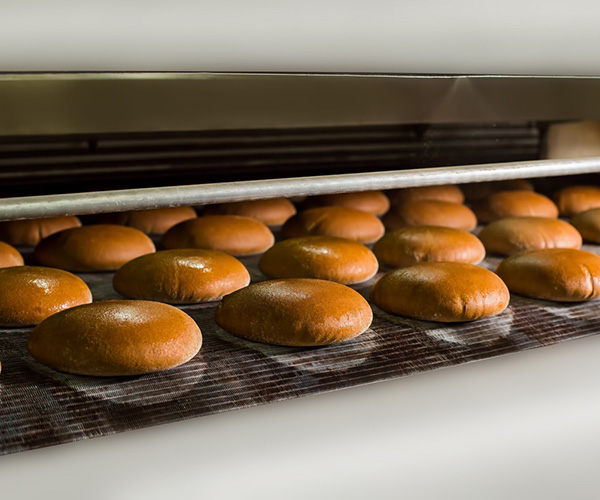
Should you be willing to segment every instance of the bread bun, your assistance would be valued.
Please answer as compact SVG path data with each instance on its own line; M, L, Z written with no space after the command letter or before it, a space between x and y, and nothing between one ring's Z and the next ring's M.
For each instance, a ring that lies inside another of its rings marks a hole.
M162 246L167 249L188 248L195 248L219 250L235 256L244 256L262 253L272 246L274 242L274 236L267 226L256 220L248 217L232 215L208 215L183 222L172 228L162 237Z
M205 206L204 215L237 215L249 217L257 220L268 226L279 226L296 213L296 208L288 199L282 198L265 199L226 203Z
M424 186L407 188L390 191L389 194L393 204L396 205L411 201L421 201L428 200L462 204L464 201L464 196L461 189L455 185L435 185L433 186Z
M17 266L22 266L24 262L22 255L14 248L6 243L0 242L0 268L10 267Z
M421 262L458 262L476 264L482 261L485 256L485 248L479 239L471 233L458 229L433 226L419 226L417 227L408 227L387 233L373 246L373 251L381 264L391 267L405 267Z
M30 266L19 266L0 269L0 326L4 327L27 326L37 324L47 317L65 309L92 302L92 295L87 285L78 277L68 272L56 269Z
M137 229L116 225L92 225L65 230L43 239L35 248L34 255L35 260L43 265L78 272L108 271L117 269L126 262L135 258L155 251L154 244L149 237Z
M201 349L202 337L199 327L190 316L175 307L157 302L145 301L111 300L97 302L63 311L50 317L37 326L31 333L27 347L32 357L37 361L56 370L82 375L101 376L130 376L166 370L180 365L191 359Z
M18 220L0 222L0 240L12 245L23 246L31 246L35 245L42 239L54 233L67 229L81 226L81 223L77 217L71 216L57 217L40 219Z
M579 213L572 218L570 222L579 232L585 241L596 243L600 243L600 208L596 208Z
M117 271L113 279L113 285L116 291L126 298L151 300L175 304L189 304L219 300L224 296L250 284L250 276L243 264L230 255L220 251L196 249L175 249L144 255L126 263Z
M571 186L562 189L555 194L554 198L561 216L569 217L588 210L600 207L600 187L580 185L582 186Z
M534 192L522 191L503 191L492 194L484 201L478 204L474 208L475 212L480 223L489 223L503 218L512 217L535 217L558 218L558 208L550 199L543 195Z
M490 271L476 265L452 262L424 262L414 265L397 269L386 274L373 286L370 297L377 306L388 312L421 320L441 322L455 322L470 321L499 314L507 307L510 297L508 289L499 277Z
M354 338L368 329L372 320L372 311L368 303L359 293L348 287L329 281L310 279L284 279L256 283L225 297L216 310L215 318L218 325L230 333L249 340L270 344L290 346L314 346L331 344Z
M309 236L285 240L276 244L263 255L258 264L261 271L270 278L314 278L328 280L346 284L360 283L374 276L378 269L378 262L371 250L359 242L326 236Z
M420 200L418 201L410 201L397 206L385 215L383 219L385 226L389 231L399 229L404 227L423 226L434 226L447 227L469 231L473 230L477 224L477 219L472 211L467 207L460 204L442 201L428 200Z
M549 248L580 248L582 243L581 235L573 226L561 220L551 218L535 217L516 217L501 219L491 223L482 230L479 236L488 252L503 255L511 255L520 251Z
M95 222L101 224L113 224L126 226L135 228L147 234L159 235L163 234L176 224L196 217L196 211L191 207L182 206L180 207L173 207L116 213L100 214L95 217Z
M307 236L328 236L347 239L367 243L374 242L382 236L385 230L383 225L377 217L371 214L358 210L339 207L320 207L301 212L289 219L282 228L282 232L285 238L291 238Z
M506 191L534 191L534 187L531 182L524 179L511 179L513 180L492 181L467 184L461 186L465 196L465 199L470 202L476 202L484 199L497 192Z
M505 259L498 267L496 272L504 281L512 293L529 297L564 302L577 302L596 298L600 292L600 257L592 253L580 250L556 248L552 249L534 250L519 253Z
M364 211L376 215L382 215L388 211L390 204L388 197L380 191L366 191L362 192L342 193L315 196L308 198L303 205L303 209L307 209L325 206L336 206Z

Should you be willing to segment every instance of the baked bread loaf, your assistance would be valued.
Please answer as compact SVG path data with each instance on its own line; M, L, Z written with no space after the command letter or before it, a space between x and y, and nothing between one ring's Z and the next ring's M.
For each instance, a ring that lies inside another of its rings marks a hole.
M267 226L260 222L249 217L230 215L208 215L183 222L172 228L162 237L162 246L167 249L188 248L195 248L219 250L235 256L244 256L262 253L272 246L274 242L274 236Z
M97 302L63 311L48 318L37 326L31 333L27 346L30 354L37 361L56 370L82 375L101 376L130 376L166 370L180 365L191 359L201 349L202 337L199 327L192 318L182 311L170 305L149 301L110 300Z
M22 266L24 262L22 255L14 248L10 245L2 242L0 242L0 268L10 267L17 266Z
M461 204L442 201L430 200L420 200L418 201L410 201L397 206L391 210L384 216L383 221L388 231L391 231L405 227L422 226L434 226L447 227L469 231L473 230L477 224L477 219L474 213L467 207Z
M92 302L92 295L87 285L78 277L68 272L57 269L31 266L19 266L0 269L0 326L5 327L27 326L37 324L49 316L68 308Z
M600 292L600 257L584 250L555 248L522 252L509 257L501 262L496 271L498 275L502 278L512 293L529 297L564 302L576 302L589 300L597 297Z
M7 221L0 222L0 240L12 245L21 246L31 246L35 245L42 239L54 233L67 229L81 226L81 223L77 217L71 216L59 217L37 219Z
M534 192L522 191L503 191L492 194L484 201L474 206L475 212L480 223L489 223L503 218L512 217L535 217L558 218L558 208L550 199L543 195Z
M65 230L43 239L36 247L34 253L34 259L42 265L78 272L109 271L117 269L126 262L135 258L155 251L155 247L151 239L139 230L129 227L114 225L92 225Z
M360 283L374 276L378 269L378 263L372 251L359 242L326 236L308 236L285 240L276 244L262 255L258 264L261 271L269 278L312 278L328 280L346 284Z
M191 207L182 206L180 207L171 207L116 213L98 214L95 218L95 222L101 224L113 224L126 226L135 228L147 234L158 235L162 235L172 227L179 223L196 217L196 211Z
M309 197L303 205L303 209L307 209L325 206L336 206L364 211L376 215L382 215L387 212L390 206L390 202L387 196L380 191L365 191L363 192L358 192L329 194Z
M256 283L226 296L217 308L215 318L218 325L232 334L253 341L270 344L290 346L314 346L331 344L354 338L367 330L372 321L372 311L368 303L359 293L348 287L329 281L310 279L284 279Z
M485 250L481 241L471 233L458 229L434 226L419 226L415 227L409 227L386 233L373 247L373 251L381 264L391 267L405 267L421 262L458 262L476 264L482 261L485 256Z
M591 209L600 207L600 188L595 186L588 186L582 185L580 186L572 186L564 188L555 193L554 197L560 216L569 217Z
M116 273L113 279L113 285L116 291L126 298L151 300L175 304L190 304L220 300L224 296L250 284L250 275L242 263L230 255L220 251L197 249L177 249L161 251L139 257L124 264Z
M205 206L204 215L236 215L249 217L257 220L268 226L277 226L281 225L292 216L296 214L296 208L287 198L276 198L274 199L265 199L226 203Z
M419 201L428 200L439 201L462 204L464 201L464 196L462 191L457 185L436 185L432 186L424 186L401 189L390 191L389 195L393 205L396 205L411 201Z
M510 295L506 286L499 277L492 272L476 265L452 262L425 262L397 269L386 274L372 287L370 298L377 306L390 313L426 321L445 322L457 322L470 321L496 315L503 311L509 303Z
M382 236L385 230L381 221L374 215L358 210L339 207L320 207L303 211L289 219L282 228L282 232L285 238L293 238L307 236L328 236L347 239L367 243L374 242Z
M461 186L461 188L468 202L476 202L484 199L497 192L506 191L534 191L534 187L531 182L524 179L512 179L510 180L494 181L465 184Z
M538 217L513 217L498 220L489 224L480 232L479 237L489 253L504 255L511 255L520 251L550 248L580 248L582 243L581 235L573 226L559 219Z
M579 213L573 217L570 222L577 230L581 235L585 241L600 243L600 208L596 208Z

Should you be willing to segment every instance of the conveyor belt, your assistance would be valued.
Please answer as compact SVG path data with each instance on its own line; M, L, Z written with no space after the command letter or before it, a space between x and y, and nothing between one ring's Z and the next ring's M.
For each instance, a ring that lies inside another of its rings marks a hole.
M527 299L513 296L509 308L497 317L470 323L447 325L410 320L390 315L374 307L374 321L368 332L353 340L339 345L317 348L291 348L262 345L239 339L221 330L213 320L215 304L181 307L199 323L204 336L204 344L199 354L184 366L161 373L129 378L96 378L70 375L53 371L35 362L25 351L30 328L0 329L0 359L3 363L0 378L0 455L104 435L261 404L390 379L593 335L599 332L600 301L567 305ZM119 298L111 287L112 273L80 274L89 285L96 300ZM242 259L250 270L254 281L265 279L257 269L255 258ZM366 297L375 279L354 287ZM493 269L501 259L488 257L483 266ZM600 247L585 247L599 254Z

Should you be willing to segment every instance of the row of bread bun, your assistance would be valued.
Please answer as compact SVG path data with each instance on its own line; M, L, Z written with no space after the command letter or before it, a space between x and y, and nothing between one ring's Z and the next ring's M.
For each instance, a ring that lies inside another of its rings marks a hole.
M242 301L242 303L241 301L242 305L247 303L247 301ZM230 326L230 329L234 328ZM218 309L221 310L221 308ZM285 294L284 293L284 295L285 295ZM250 300L250 302L251 302L251 301ZM237 315L236 314L236 316L237 316ZM242 314L242 316L243 316L243 315ZM465 319L466 319L466 318L465 317ZM267 339L267 341L268 341L268 340Z

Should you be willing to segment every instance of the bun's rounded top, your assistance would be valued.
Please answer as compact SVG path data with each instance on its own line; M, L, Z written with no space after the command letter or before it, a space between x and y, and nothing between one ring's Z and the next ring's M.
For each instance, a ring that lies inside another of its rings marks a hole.
M191 359L201 347L202 337L200 330L192 318L182 311L169 305L150 301L110 300L97 302L63 311L50 317L38 325L31 334L28 344L28 351L37 361L57 370L81 375L104 376L121 376L136 375L169 369L179 365Z
M292 203L286 198L277 198L273 199L265 199L226 203L205 206L204 215L236 215L249 217L257 220L268 226L279 226L296 213L296 209Z
M362 192L343 193L320 195L311 197L306 200L303 206L304 210L323 206L336 206L364 211L376 215L382 215L388 211L390 204L388 197L380 191L364 191Z
M24 262L22 255L14 248L10 245L6 243L0 242L0 268L10 267L17 266L22 266Z
M510 217L535 217L558 218L558 209L554 203L547 197L538 193L525 191L501 191L493 194L476 206L475 211L480 222L487 223L500 219Z
M126 262L142 255L154 252L155 248L154 244L148 236L139 230L130 227L115 225L89 225L65 230L54 234L42 240L35 248L34 257L36 261L46 266L77 272L107 271L117 269Z
M260 222L249 217L233 215L207 215L183 222L173 227L163 236L162 243L165 249L188 248L196 248L218 250L237 256L242 256L262 253L274 244L274 236L267 226Z
M381 221L375 216L364 211L340 207L320 207L303 211L291 218L283 225L282 232L285 238L292 238L306 236L328 236L348 239L365 243L374 242L382 236L385 230Z
M217 309L215 318L218 325L230 333L249 340L271 344L293 346L315 346L332 344L353 338L367 330L372 320L372 311L368 303L359 293L348 287L335 282L313 279L283 279L256 283L225 297Z
M555 194L554 198L561 216L569 217L585 211L591 209L600 207L600 187L583 185L566 187L562 189Z
M191 207L181 206L183 207L173 207L116 213L100 214L95 218L97 222L103 224L114 224L132 227L141 231L147 234L164 234L168 229L181 222L196 217L196 211Z
M462 204L464 201L464 196L461 189L455 185L436 185L432 186L424 186L400 189L392 191L390 194L393 204L396 205L411 201L421 201L425 200L440 201Z
M434 226L447 227L469 231L473 230L477 224L477 219L472 211L467 207L463 205L444 201L428 200L417 200L403 203L394 208L384 216L383 220L386 227L390 231L410 226Z
M18 220L0 222L0 240L12 245L21 246L31 246L35 245L42 239L50 235L63 230L75 227L81 226L81 222L77 217L71 216L38 219Z
M596 243L600 243L600 208L595 208L577 214L571 219L571 223L580 233L584 240Z

